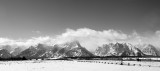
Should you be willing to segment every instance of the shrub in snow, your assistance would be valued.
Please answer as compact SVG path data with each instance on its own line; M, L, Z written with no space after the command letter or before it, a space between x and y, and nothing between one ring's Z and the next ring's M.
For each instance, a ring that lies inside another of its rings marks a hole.
M123 65L122 61L120 64L121 65Z
M128 66L130 66L130 63L128 63Z

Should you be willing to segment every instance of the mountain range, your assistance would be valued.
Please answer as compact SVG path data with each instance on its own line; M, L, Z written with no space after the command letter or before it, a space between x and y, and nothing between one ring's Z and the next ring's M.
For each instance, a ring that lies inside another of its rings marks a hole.
M91 52L92 51L87 50L85 47L81 46L81 45L78 41L74 41L72 42L67 42L63 44L55 44L54 46L50 46L43 44L39 44L36 46L30 46L30 47L26 49L20 48L22 47L13 48L10 46L9 45L3 46L0 47L0 58L4 58L19 57L24 57L28 59L41 58L52 58L69 57L85 57L102 56L160 56L160 50L154 46L150 44L137 45L133 45L129 43L113 43L105 44L102 46L97 47L97 49L96 50Z

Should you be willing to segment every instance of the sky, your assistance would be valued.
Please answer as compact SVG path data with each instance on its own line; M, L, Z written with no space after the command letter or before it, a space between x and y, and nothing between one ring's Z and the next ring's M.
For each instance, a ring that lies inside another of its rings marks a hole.
M33 39L33 37L35 37L39 38L47 36L54 37L58 35L63 35L70 32L81 32L84 30L93 32L106 34L105 31L109 32L110 33L109 31L116 33L116 38L121 36L121 34L123 34L124 38L131 39L135 39L134 35L137 38L154 38L154 41L157 37L157 33L159 37L160 23L160 1L158 0L120 0L122 1L116 0L0 0L0 34L1 42L8 41L8 40ZM98 34L101 35L103 34Z

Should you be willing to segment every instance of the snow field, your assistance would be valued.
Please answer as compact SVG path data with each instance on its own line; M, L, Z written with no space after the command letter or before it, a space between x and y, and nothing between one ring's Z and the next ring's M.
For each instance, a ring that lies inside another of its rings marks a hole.
M8 61L0 62L0 71L160 71L160 67L155 67L139 66L131 66L123 65L113 64L115 63L111 64L108 64L107 61L99 61L98 59L98 61L84 60L84 63L83 60L79 61L72 61L56 60L35 60L33 61ZM110 61L108 61L108 62L112 62Z

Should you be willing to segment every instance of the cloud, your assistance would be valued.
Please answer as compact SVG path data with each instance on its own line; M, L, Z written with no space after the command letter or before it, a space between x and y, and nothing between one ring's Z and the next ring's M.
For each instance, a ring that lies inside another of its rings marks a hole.
M6 38L0 38L0 44L2 45L11 44L9 43L14 43L14 40Z
M56 37L57 43L63 43L68 41L72 41L76 40L80 42L82 45L83 46L90 50L93 50L97 47L105 43L114 42L120 41L128 38L128 35L124 34L124 33L113 30L108 30L98 31L87 28L83 28L75 30L69 29L67 29L66 32L61 35L58 35L57 39Z
M55 42L56 41L52 38L48 36L44 36L46 37L34 37L30 39L29 38L26 42L25 40L25 43L23 44L31 46L32 45L36 45L40 43L42 44L53 45Z
M132 32L132 34L126 34L121 31L114 30L112 29L100 31L95 30L87 28L81 28L76 30L70 29L66 29L66 32L63 33L54 37L47 36L33 37L29 39L23 40L15 40L7 38L0 38L0 45L12 45L29 47L30 46L34 46L40 43L53 46L55 44L61 44L67 42L75 41L75 40L80 42L82 46L87 48L87 49L91 51L95 50L98 46L101 46L106 43L111 43L122 42L134 44L152 44L158 47L160 46L160 32L158 29L154 34L146 35L142 36L142 35L136 32L137 31Z
M145 34L145 36L143 33L143 36L139 34L136 32L133 33L133 35L132 33L128 39L127 38L125 42L126 42L134 44L151 44L159 48L160 48L160 43L159 45L160 41L160 31L158 30L154 33Z
M53 38L52 38L48 36L43 36L45 37L33 37L29 39L25 40L14 40L7 38L0 38L0 45L5 45L18 46L16 47L21 46L27 47L34 46L40 43L48 45L51 45L52 47L53 43L55 43Z
M140 34L135 31L130 34L126 34L120 31L117 31L112 29L100 31L93 30L88 28L82 28L75 30L71 29L67 29L66 32L60 35L58 35L56 39L57 43L65 43L63 42L78 40L81 44L83 46L90 50L94 50L99 46L101 46L106 43L112 43L110 42L114 43L118 42L125 43L130 43L134 45L141 44L141 45L146 44L151 44L157 47L159 47L160 46L159 42L160 44L160 30L158 30L154 33L144 34Z

